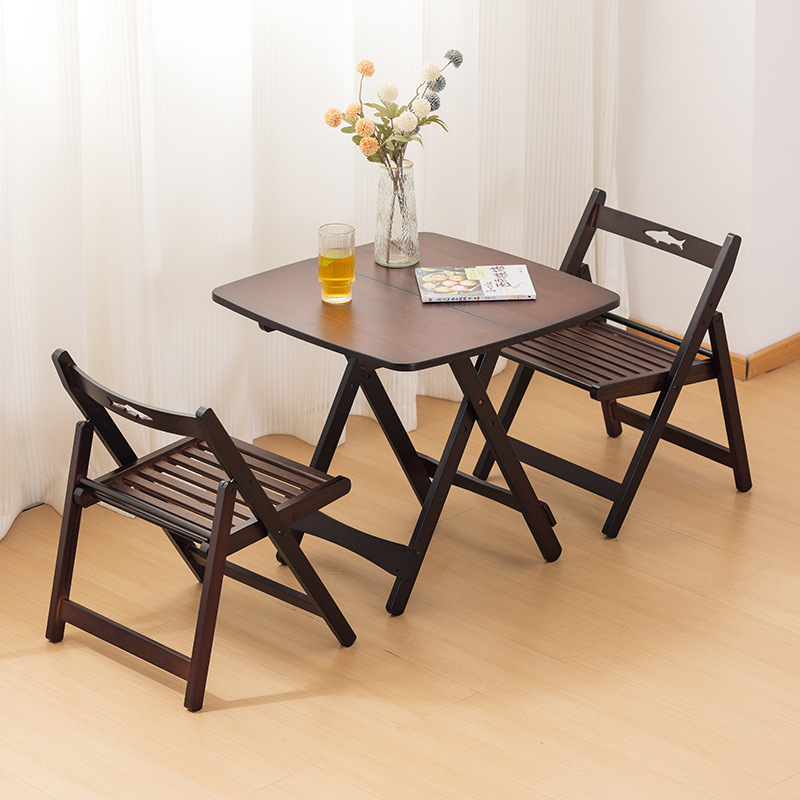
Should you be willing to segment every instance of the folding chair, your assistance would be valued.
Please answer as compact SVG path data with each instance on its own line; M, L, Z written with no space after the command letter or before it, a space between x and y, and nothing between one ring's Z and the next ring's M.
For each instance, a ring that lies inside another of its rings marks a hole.
M230 437L211 409L201 407L194 415L166 411L142 404L102 387L80 370L66 351L57 349L52 356L63 385L85 417L76 429L46 634L51 642L61 641L67 622L187 681L184 705L193 712L202 707L223 578L227 576L323 618L342 646L351 646L356 636L300 547L292 528L350 490L349 479L331 476ZM82 510L100 501L162 528L203 586L191 654L187 656L73 601L70 595ZM228 561L229 556L266 537L272 542L281 561L291 570L303 591L277 582ZM136 456L111 415L183 438L141 458ZM94 479L87 476L94 433L100 438L120 468Z
M610 538L618 533L659 441L665 440L733 469L736 488L745 493L752 485L723 318L717 307L730 277L741 242L740 237L729 233L720 246L677 230L605 206L605 192L595 189L583 214L560 269L590 281L589 270L583 260L597 230L602 230L696 263L709 270L707 279L686 331L680 338L614 314L607 314L580 325L506 348L502 354L518 364L498 415L508 430L536 370L587 391L601 405L608 436L619 436L623 423L643 431L639 443L621 482L515 439L511 439L521 461L612 501L612 506L602 530ZM715 379L718 388L727 435L727 445L720 444L667 422L684 385ZM649 415L619 403L618 399L658 392ZM494 462L490 452L484 447L473 474L485 480ZM702 345L708 333L710 350Z

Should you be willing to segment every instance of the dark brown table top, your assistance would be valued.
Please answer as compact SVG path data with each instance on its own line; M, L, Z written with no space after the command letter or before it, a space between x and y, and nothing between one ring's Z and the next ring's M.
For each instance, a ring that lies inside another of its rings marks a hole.
M351 304L336 307L321 302L316 257L253 275L214 289L214 301L259 323L265 329L277 330L371 365L401 371L415 371L492 350L583 321L618 306L618 294L572 276L513 255L438 234L422 233L420 237L420 266L437 267L527 263L538 298L534 300L434 303L421 302L413 268L391 269L374 264L372 243L356 248L356 277Z

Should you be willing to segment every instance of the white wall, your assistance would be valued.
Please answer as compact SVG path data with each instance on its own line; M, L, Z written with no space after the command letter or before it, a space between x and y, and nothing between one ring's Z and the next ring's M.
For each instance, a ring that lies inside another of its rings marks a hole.
M793 137L800 126L800 95L795 88L800 70L800 52L794 40L800 27L800 4L792 0L620 0L620 97L617 163L620 207L718 242L731 230L744 238L735 273L722 304L732 351L747 355L800 331L797 298L800 294L800 273L793 267L792 222L800 208L800 196L792 190L800 159ZM631 313L654 324L679 331L685 321L677 295L666 284L645 271L635 245L626 252L630 269Z
M749 335L756 348L783 339L800 330L800 275L797 233L800 226L800 194L797 189L800 176L800 48L797 43L800 32L800 4L795 0L756 0L755 48L756 56L755 71L752 260L748 268Z

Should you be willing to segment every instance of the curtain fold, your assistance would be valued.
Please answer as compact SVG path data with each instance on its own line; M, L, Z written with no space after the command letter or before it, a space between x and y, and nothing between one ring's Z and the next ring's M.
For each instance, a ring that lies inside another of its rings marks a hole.
M60 510L75 411L58 382L48 356L57 347L66 347L80 365L120 391L156 404L186 410L212 405L234 434L249 439L277 431L315 442L342 372L343 359L279 334L267 334L211 301L213 287L252 273L306 258L314 252L317 226L328 221L354 223L359 245L373 239L376 172L344 135L323 125L323 110L356 100L358 59L373 59L377 75L364 85L369 99L383 82L396 82L402 95L414 93L422 64L455 47L464 53L464 66L449 70L440 113L451 131L424 130L425 148L413 145L420 229L442 232L557 266L591 188L598 182L613 192L616 106L616 0L399 0L389 8L350 1L298 0L291 4L249 0L0 0L0 267L5 282L0 302L5 390L0 397L0 537L24 507L42 501ZM459 391L446 368L420 373L383 375L405 425L415 427L417 394L456 398ZM596 272L624 289L622 254L598 248ZM137 438L133 446L143 449L159 443ZM362 399L355 413L370 413Z

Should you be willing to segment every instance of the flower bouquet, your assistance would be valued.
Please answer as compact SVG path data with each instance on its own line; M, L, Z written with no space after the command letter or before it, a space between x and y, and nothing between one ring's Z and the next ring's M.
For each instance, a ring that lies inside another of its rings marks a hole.
M385 266L411 266L419 260L416 214L413 184L413 164L405 159L406 148L411 141L423 142L419 131L426 125L435 124L447 131L447 126L436 113L441 105L440 95L447 83L443 71L452 64L455 69L461 66L464 57L458 50L452 49L445 53L446 62L442 68L431 62L422 67L422 80L411 99L404 106L396 103L399 93L395 84L385 83L377 91L378 103L364 103L362 99L363 81L375 73L374 63L366 59L359 62L355 68L360 75L358 101L352 103L343 111L332 107L324 115L325 123L349 135L367 159L381 166L378 196L375 243L375 261ZM373 120L364 111L365 106L373 110Z

